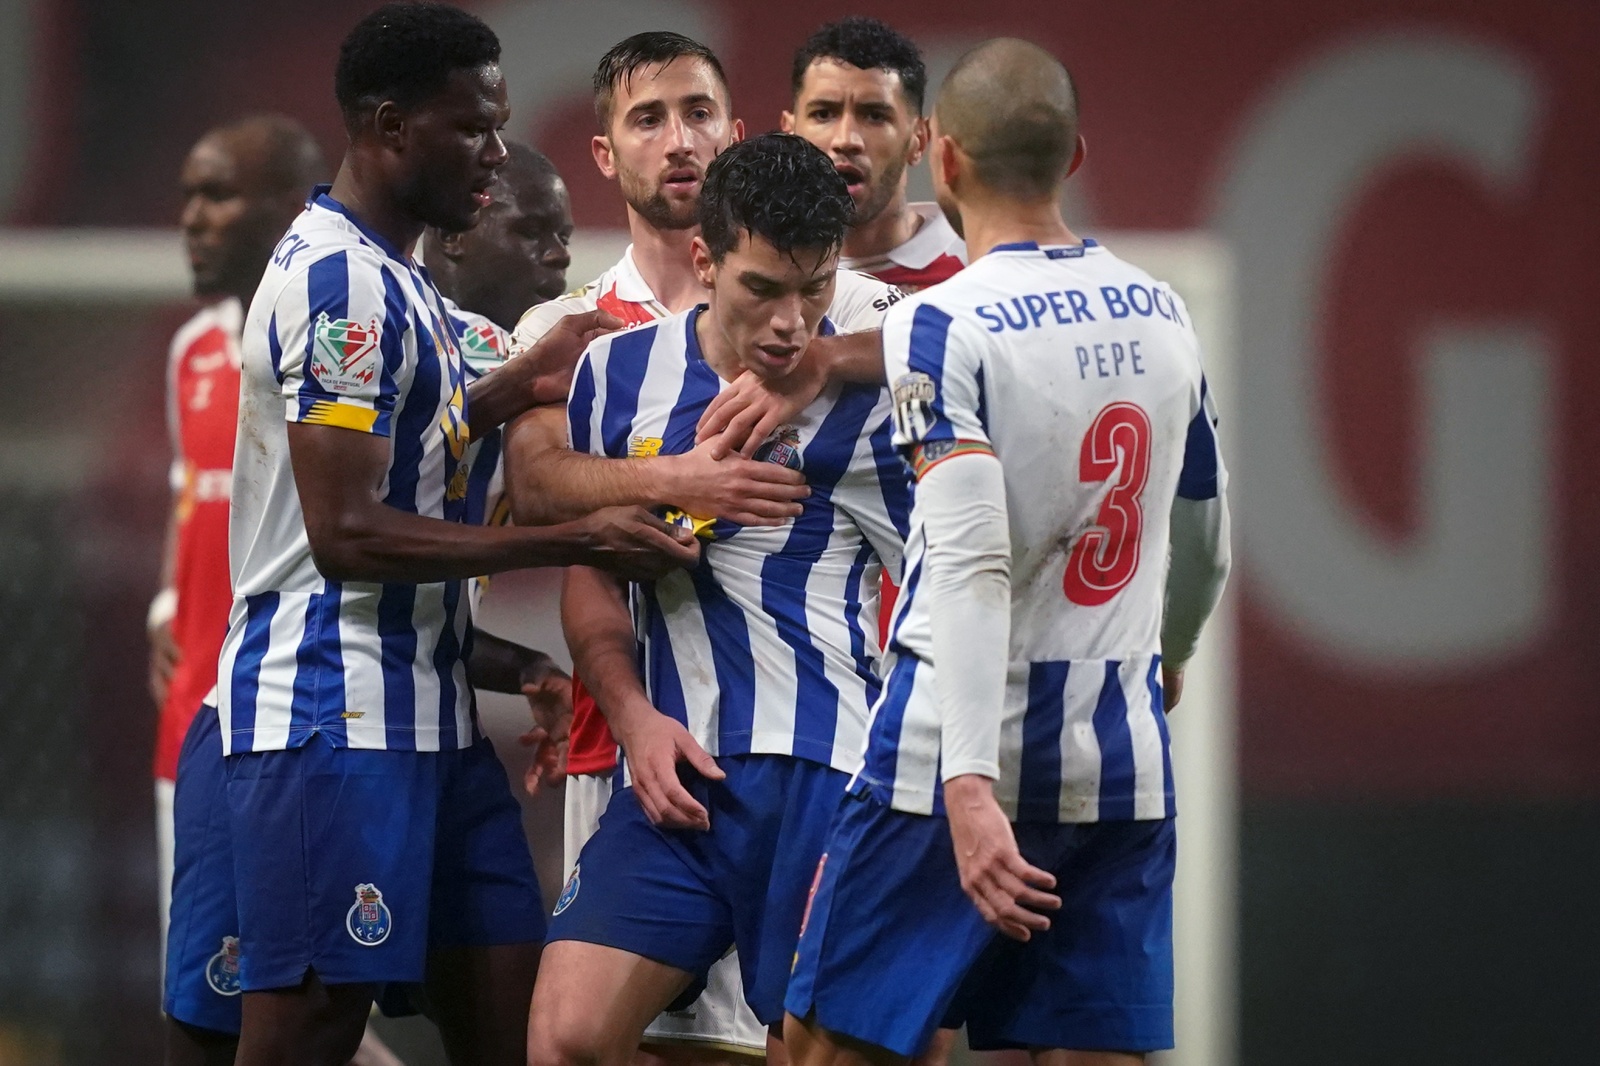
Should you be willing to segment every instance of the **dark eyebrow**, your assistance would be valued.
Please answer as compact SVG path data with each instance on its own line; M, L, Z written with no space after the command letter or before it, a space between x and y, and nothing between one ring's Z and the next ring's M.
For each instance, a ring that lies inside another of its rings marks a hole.
M781 287L782 282L752 270L746 270L740 274L740 281L747 286L760 286L770 288Z
M665 102L658 98L653 98L638 103L629 109L624 116L624 120L646 113L663 111L667 106Z
M683 98L679 101L681 106L693 106L703 104L716 104L717 100L712 94L706 93L694 93Z

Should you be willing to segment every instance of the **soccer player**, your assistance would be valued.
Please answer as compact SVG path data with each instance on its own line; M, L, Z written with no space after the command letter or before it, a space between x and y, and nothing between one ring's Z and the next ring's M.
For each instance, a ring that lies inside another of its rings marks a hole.
M213 694L185 738L177 785L182 832L178 836L179 874L174 911L177 917L167 968L165 1007L168 1017L167 1066L233 1061L239 1028L238 923L227 812L222 744ZM564 242L572 227L564 187L543 155L520 145L508 144L508 158L490 191L493 198L468 241L430 229L423 238L424 254L443 294L467 304L447 303L446 310L460 327L462 352L469 372L486 373L508 357L507 327L475 311L498 311L564 285ZM531 730L524 742L542 745L536 771L554 763L554 749L544 734L570 705L570 681L547 655L475 629L466 673L473 688L526 696L542 729ZM468 521L481 522L504 508L499 507L498 430L469 444ZM354 1063L385 1063L370 1027ZM409 1008L409 1002L386 994L385 1008ZM225 632L226 609L217 624Z
M216 681L216 666L231 601L227 554L227 514L239 386L239 336L246 302L253 293L279 237L302 208L305 192L326 173L317 142L296 121L262 114L210 130L189 150L180 175L183 205L180 221L196 296L206 303L173 337L168 364L167 409L173 456L170 481L173 494L162 571L162 587L151 606L147 626L151 644L151 690L159 711L154 757L161 927L164 944L169 909L172 871L172 797L179 750L193 714Z
M633 588L634 616L619 585L585 570L588 611L565 614L576 665L622 742L628 776L582 851L558 903L531 1013L528 1060L535 1065L626 1062L651 1019L737 944L746 1000L763 1026L777 1023L807 885L830 810L858 760L866 709L878 687L871 590L880 565L896 566L908 486L888 444L888 393L875 384L828 389L759 452L758 460L805 471L812 490L798 517L772 528L684 514L678 518L708 540L698 569ZM692 255L708 304L601 340L580 361L567 411L573 448L625 465L638 440L665 456L691 450L697 417L724 383L744 371L780 378L802 361L813 338L833 330L824 313L834 299L838 253L852 208L844 183L821 152L796 136L772 134L728 147L707 170ZM643 643L643 680L635 656L635 640Z
M922 113L927 77L921 54L913 42L876 18L852 16L820 27L796 52L792 73L793 108L781 115L781 128L806 138L829 155L848 184L857 210L840 259L843 267L867 273L910 293L948 279L965 266L966 246L934 203L907 202L907 173L923 159L928 143L928 124Z
M614 509L545 530L465 525L469 440L564 391L580 347L614 320L600 314L566 319L539 346L469 384L445 302L410 254L425 225L453 231L470 228L506 155L498 131L509 116L497 38L479 19L443 3L386 4L361 20L342 43L334 83L350 142L332 189L320 189L277 247L246 319L230 542L234 605L218 671L240 928L239 981L244 993L238 1063L343 1063L356 1047L377 985L426 981L434 1018L455 1061L521 1062L528 995L544 929L533 871L504 772L479 730L462 660L469 619L463 585L475 576L523 566L591 564L649 578L697 560L699 551L643 509Z
M595 109L601 132L593 141L594 158L604 176L618 182L625 202L632 243L616 265L574 293L534 308L519 321L514 344L531 345L566 315L600 308L629 323L646 323L693 308L708 296L693 266L691 247L699 231L697 207L706 169L717 155L742 136L721 65L711 49L678 33L650 32L630 36L604 54L594 75ZM601 463L567 449L566 410L554 406L518 419L507 431L512 497L519 523L556 521L611 502L672 506L749 525L775 524L800 512L799 499L807 492L799 473L769 462L710 462L709 448L652 458L646 441L635 449L639 464ZM765 1054L766 1031L743 1002L737 959L730 956L713 966L705 994L687 1008L664 1015L647 1029L647 1042L711 1054ZM565 805L565 857L569 872L610 799L618 745L580 679L575 686ZM828 317L841 332L876 329L897 292L858 274L842 271ZM583 611L585 596L580 591L567 597L569 611Z
M895 438L917 476L904 596L894 621L884 694L874 709L866 757L831 827L787 995L786 1043L798 1066L902 1060L920 1048L941 1021L966 1024L973 1048L1028 1047L1036 1062L1125 1065L1172 1044L1171 886L1174 856L1174 804L1164 711L1177 701L1184 665L1224 582L1229 560L1223 474L1197 344L1184 304L1168 287L1069 230L1059 211L1060 188L1082 154L1072 82L1059 62L1034 44L1002 38L967 53L941 88L933 121L932 169L939 203L965 236L973 264L951 281L911 298L888 316L882 340L895 398Z

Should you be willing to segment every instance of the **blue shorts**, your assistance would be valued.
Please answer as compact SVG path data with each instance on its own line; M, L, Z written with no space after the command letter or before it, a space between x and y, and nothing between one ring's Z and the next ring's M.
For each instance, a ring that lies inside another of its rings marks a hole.
M784 994L812 873L822 850L829 822L849 779L844 773L808 760L778 755L742 755L716 760L728 777L717 783L686 773L686 788L709 810L709 831L660 829L649 822L631 787L616 790L592 838L586 843L554 911L550 940L575 940L615 947L688 972L702 982L709 967L732 947L737 947L746 998L759 1022L770 1025L782 1019Z
M961 887L946 819L896 811L869 795L848 795L842 802L818 870L785 1004L788 1012L838 1033L909 1056L922 1051L936 1027L967 1027L969 1045L979 1050L1027 1047L1143 1052L1173 1047L1172 882L1175 858L1174 820L1057 824L1024 823L1014 826L1021 854L1031 863L1054 874L1063 904L1048 931L1023 944L998 935L986 924Z
M166 957L163 1008L168 1015L186 1024L234 1034L240 1029L239 933L223 749L217 709L203 705L190 724L180 753L174 797L174 873Z
M486 738L470 748L437 752L383 751L337 748L319 733L300 749L235 754L227 758L227 790L240 935L239 985L246 991L298 986L311 969L327 984L421 982L429 948L541 942L546 932L542 906L518 806L503 769Z

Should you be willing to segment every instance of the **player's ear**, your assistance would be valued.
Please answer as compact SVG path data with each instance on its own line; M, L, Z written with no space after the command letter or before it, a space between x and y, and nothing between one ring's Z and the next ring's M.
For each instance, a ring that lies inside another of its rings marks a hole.
M392 150L399 150L403 145L406 133L406 123L404 114L394 101L383 101L374 111L372 117L372 128L380 143Z
M925 117L919 115L916 119L913 132L911 149L907 159L907 166L914 166L918 164L926 153L928 149L931 137L931 129L929 120Z
M591 151L595 162L602 175L608 179L615 179L617 174L614 151L607 135L597 135L592 138L591 145Z
M948 136L939 136L933 144L933 154L930 165L937 169L940 183L947 187L952 187L960 166L959 150L954 141Z
M716 271L716 266L708 246L702 236L697 234L693 239L691 245L691 255L692 265L697 278L702 285L707 288L713 288Z
M452 260L459 260L463 253L463 233L441 233L438 236L437 246L446 257Z
M742 119L735 119L733 123L731 143L739 143L745 139L745 128Z
M794 115L790 110L785 110L780 113L780 120L779 131L790 135L795 132L794 121Z
M1067 176L1070 177L1084 162L1087 152L1086 141L1080 133L1076 139L1076 145L1073 157L1069 165Z

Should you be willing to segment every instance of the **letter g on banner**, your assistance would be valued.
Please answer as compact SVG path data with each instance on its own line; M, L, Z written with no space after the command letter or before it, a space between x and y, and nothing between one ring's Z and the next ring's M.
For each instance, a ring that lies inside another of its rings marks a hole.
M1509 198L1525 188L1542 95L1536 76L1506 49L1449 35L1362 37L1314 57L1273 88L1265 106L1248 120L1221 188L1215 224L1232 244L1239 295L1239 497L1245 558L1265 602L1304 637L1352 663L1384 669L1445 668L1515 655L1540 635L1549 619L1554 514L1550 496L1550 351L1544 336L1530 321L1434 322L1421 330L1418 532L1399 546L1378 536L1344 497L1333 467L1318 364L1332 354L1319 351L1314 338L1341 223L1372 176L1401 157L1443 157L1463 166L1491 195Z

